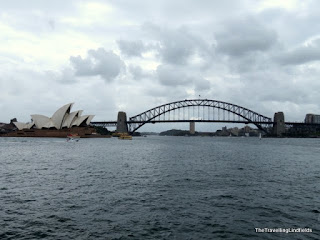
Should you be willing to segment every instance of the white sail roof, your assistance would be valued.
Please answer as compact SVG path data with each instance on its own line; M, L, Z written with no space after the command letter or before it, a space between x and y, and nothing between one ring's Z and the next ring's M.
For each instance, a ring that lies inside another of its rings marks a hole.
M80 117L82 115L83 111L84 110L78 110L78 117Z
M74 124L81 115L83 111L84 110L80 110L76 111L76 114L74 118L69 127L76 126Z
M87 120L90 115L84 115L79 117L73 122L72 126L80 126L84 121L88 121Z
M18 129L19 130L26 129L27 127L27 123L17 122L13 122L13 123Z
M95 115L87 115L81 116L83 111L84 110L80 110L76 111L70 113L72 107L74 103L70 103L65 105L60 108L53 114L51 118L48 117L43 115L35 114L31 115L32 119L32 122L28 123L16 122L14 122L15 126L20 130L25 129L29 129L33 127L34 125L37 129L48 128L53 128L60 129L64 127L71 128L69 127L76 126L80 126L80 125L85 122L88 126Z
M26 127L27 129L31 129L35 124L34 122L29 122L31 123L26 123Z
M75 118L76 116L77 118L78 111L74 111L76 112L70 112L72 113L68 114L62 125L62 127L65 127L70 128L71 125Z
M87 118L86 124L89 125L92 120L93 119L95 115L89 115L88 120Z
M63 121L66 117L66 114L69 114L72 106L75 103L71 103L67 104L58 109L52 116L51 119L54 125L57 129L61 129Z
M53 122L49 117L42 115L34 114L36 115L31 115L33 121L36 127L37 128L39 129L44 128L48 128L55 127L54 123Z

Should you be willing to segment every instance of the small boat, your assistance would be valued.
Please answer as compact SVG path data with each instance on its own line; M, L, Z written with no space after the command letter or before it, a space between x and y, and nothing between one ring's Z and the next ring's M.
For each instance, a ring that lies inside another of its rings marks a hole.
M79 141L80 136L76 133L69 133L67 136L67 140L75 140Z
M259 140L263 139L262 138L262 134L260 132L259 134Z

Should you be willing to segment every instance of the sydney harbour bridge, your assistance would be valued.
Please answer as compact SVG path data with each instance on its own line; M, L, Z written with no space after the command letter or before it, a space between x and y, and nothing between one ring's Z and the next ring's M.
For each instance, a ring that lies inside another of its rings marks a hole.
M217 100L201 99L184 99L186 100L177 101L161 105L153 108L131 117L127 118L125 112L119 112L117 121L109 121L91 122L92 125L105 127L116 126L118 132L128 132L132 134L144 125L148 123L171 123L188 122L193 123L197 122L218 123L233 123L254 124L259 129L265 132L269 131L270 127L273 127L275 134L280 135L284 130L286 125L308 125L308 123L300 122L285 122L283 112L275 113L274 118L268 117L246 108L238 105Z

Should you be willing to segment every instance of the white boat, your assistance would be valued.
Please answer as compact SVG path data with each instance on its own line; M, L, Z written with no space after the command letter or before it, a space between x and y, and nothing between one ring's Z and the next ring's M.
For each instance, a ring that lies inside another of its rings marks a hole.
M73 134L71 133L67 135L67 141L79 141L80 137L77 133Z
M67 142L77 142L81 139L78 138L74 139L75 138L67 138Z

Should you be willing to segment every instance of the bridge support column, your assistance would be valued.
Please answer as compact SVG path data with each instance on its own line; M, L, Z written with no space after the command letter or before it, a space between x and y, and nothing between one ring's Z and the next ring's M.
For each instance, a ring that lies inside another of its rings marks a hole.
M190 134L193 135L195 134L195 122L190 122Z
M274 119L273 130L273 134L279 137L283 135L284 132L285 134L285 124L284 113L282 112L278 112L274 114Z
M118 112L117 125L116 132L121 133L128 133L127 118L126 113L124 112Z

